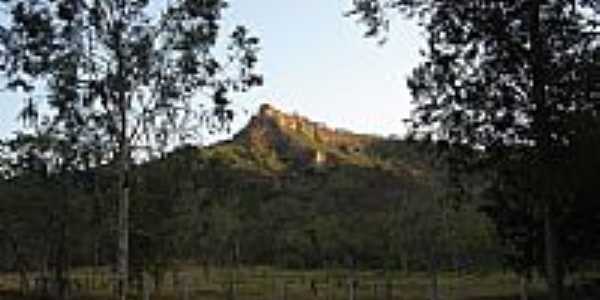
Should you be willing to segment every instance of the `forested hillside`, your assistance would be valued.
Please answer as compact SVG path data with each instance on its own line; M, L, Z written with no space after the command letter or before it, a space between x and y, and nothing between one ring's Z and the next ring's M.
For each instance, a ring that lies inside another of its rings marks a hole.
M427 143L388 139L336 130L296 115L283 113L270 106L263 106L258 114L231 140L203 148L190 145L133 167L131 209L132 272L166 270L180 263L195 263L218 266L227 265L273 265L296 268L350 267L414 271L427 269L432 252L443 268L491 268L500 266L500 248L494 242L493 228L478 208L481 203L475 185L460 197L452 194L446 170L435 148ZM114 261L116 193L111 165L57 174L33 168L3 182L1 219L3 256L0 264L3 270L23 271L65 269L81 266L111 266ZM22 153L34 162L39 152L31 151Z

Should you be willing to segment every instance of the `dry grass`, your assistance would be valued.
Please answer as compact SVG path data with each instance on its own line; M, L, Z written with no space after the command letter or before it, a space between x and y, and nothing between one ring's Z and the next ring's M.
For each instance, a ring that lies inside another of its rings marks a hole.
M355 300L415 300L428 299L429 291L429 280L425 273L414 273L407 276L400 273L383 274L371 271L351 272L347 270L307 271L276 270L268 267L257 267L236 269L207 269L188 266L179 269L180 278L189 278L188 299L229 300L345 300L350 298L350 278L356 278ZM441 274L439 282L442 298L449 300L501 300L516 299L518 292L518 280L515 276L500 274L468 274L460 277L452 273ZM111 299L110 284L97 274L94 278L89 270L78 270L74 276L84 283L80 291L75 292L71 300L92 300ZM39 300L34 295L24 296L18 294L18 278L14 275L0 275L0 300ZM151 300L175 300L180 298L177 290L177 276L170 272L166 274L160 289L153 294ZM538 281L533 284L532 291L539 296L543 291L542 284ZM141 293L134 293L130 299L141 299ZM180 287L179 293L184 293ZM105 272L98 272L106 276ZM90 286L96 287L90 290Z

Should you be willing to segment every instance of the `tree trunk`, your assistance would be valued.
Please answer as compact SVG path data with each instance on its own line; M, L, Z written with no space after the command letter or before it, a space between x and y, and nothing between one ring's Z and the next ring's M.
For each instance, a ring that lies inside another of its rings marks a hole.
M24 258L20 250L19 244L14 236L8 234L8 238L13 249L15 257L15 266L18 271L19 275L19 287L21 294L25 294L29 289L29 281L26 263Z
M69 261L68 228L68 223L70 215L70 209L69 205L71 200L70 187L67 181L62 187L64 195L61 212L59 214L59 229L58 250L56 254L55 269L56 278L55 279L55 286L56 286L59 299L70 299Z
M435 255L434 251L433 246L430 247L429 256L429 274L431 282L431 296L430 300L440 300L439 294L438 273L438 266Z
M121 163L120 186L121 191L119 199L118 220L118 229L119 233L118 244L118 296L119 300L125 300L128 288L128 272L129 250L129 194L130 194L128 178L129 174L129 148L125 138L121 143ZM122 120L123 130L125 132L126 121Z
M120 193L118 211L118 229L119 233L118 244L118 272L118 300L126 300L128 289L128 284L129 242L129 207L130 185L129 187L130 152L128 133L128 124L127 117L128 107L127 98L125 90L125 86L127 79L124 72L124 67L125 59L122 47L122 32L116 33L117 45L116 53L118 61L118 77L120 82L118 88L118 100L120 119L119 153L120 155ZM125 1L119 1L120 14L125 14Z
M55 275L56 275L54 284L57 290L57 295L59 299L69 299L68 284L67 256L66 233L66 227L65 220L62 220L60 227L60 235L58 249L59 249L56 254L55 269Z
M401 261L403 272L405 276L408 276L410 272L409 267L410 269L409 262L409 256L407 252L408 252L407 250L403 250L401 254Z
M528 300L529 290L529 279L527 275L523 274L521 275L520 276L520 300Z
M93 238L92 248L93 256L93 261L94 273L98 272L98 267L100 266L101 248L101 237L103 236L102 231L102 221L103 217L102 214L100 189L99 187L98 178L95 178L94 181L93 202L93 206L92 225L95 235ZM89 167L88 170L92 170Z
M356 280L353 275L351 277L348 282L349 294L349 300L356 300Z
M563 293L563 276L558 256L558 244L556 238L556 232L552 215L550 204L546 204L544 215L544 223L546 267L548 291L549 291L551 300L558 300L562 299Z
M27 274L27 270L24 268L22 264L19 264L18 268L19 278L19 289L21 294L24 295L29 291L29 279Z
M533 122L534 135L537 140L539 150L537 154L542 167L537 170L539 177L550 161L548 154L552 145L549 134L548 116L545 92L544 48L544 41L541 29L541 15L540 17L541 0L530 0L529 14L529 38L531 46L531 55L530 59L532 66L532 73L533 77L532 88L533 101L536 107ZM562 300L562 280L555 229L554 225L552 205L551 201L552 193L548 192L542 192L543 198L546 202L541 205L544 211L545 258L547 281L549 295L549 299L554 300ZM547 178L541 178L537 182L539 188L547 184Z

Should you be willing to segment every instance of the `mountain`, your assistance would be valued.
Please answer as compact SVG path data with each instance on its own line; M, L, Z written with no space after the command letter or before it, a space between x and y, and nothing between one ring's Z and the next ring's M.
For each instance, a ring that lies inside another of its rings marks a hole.
M431 189L434 173L427 159L426 149L419 144L398 140L392 140L372 135L358 134L345 130L331 128L324 124L296 114L288 114L269 105L262 105L258 113L230 140L207 147L188 147L177 151L161 160L142 166L142 176L154 194L167 193L156 188L164 184L166 176L177 183L186 182L210 201L231 201L235 199L259 203L280 197L298 199L320 206L329 206L324 210L383 210L407 195ZM163 190L172 188L166 185Z
M158 159L134 166L131 175L130 230L131 238L131 270L150 268L156 272L177 262L189 261L220 266L237 262L249 265L276 265L287 267L362 266L371 268L398 267L421 270L431 245L444 227L457 238L450 239L455 249L468 249L472 253L488 253L487 224L473 204L463 203L459 210L447 210L446 191L444 173L431 163L433 148L423 143L389 139L332 128L299 115L286 113L264 104L249 123L230 140L207 147L188 146L180 148ZM114 172L111 165L82 172L59 174L51 178L35 173L8 181L0 181L0 227L12 228L6 232L16 232L20 248L29 253L32 262L49 261L53 250L68 246L70 258L74 265L102 264L109 265L114 261L114 227L117 208L114 201L118 194ZM11 259L0 260L0 271L10 268Z
M251 119L248 126L237 135L234 139L246 144L253 148L276 152L282 154L290 151L294 154L292 158L295 162L305 164L334 164L344 160L349 157L355 157L361 154L365 148L377 141L379 139L372 136L355 134L345 130L331 129L322 123L314 122L303 116L287 114L265 103L260 109L258 114Z
M381 266L382 261L402 261L400 247L414 248L416 258L428 244L428 240L419 241L417 237L434 236L441 215L438 203L445 193L443 172L439 172L430 164L432 148L421 143L388 139L336 129L296 114L290 114L264 104L250 122L230 140L207 147L188 147L177 151L163 159L143 166L137 189L140 194L134 219L146 221L138 226L149 232L164 230L156 220L164 219L168 225L181 220L190 231L189 245L180 249L201 249L196 251L217 260L233 249L238 249L244 262L250 264L282 264L286 266L319 267L326 261L345 264L350 256L367 266ZM468 241L481 231L471 230L483 226L478 213L474 209L465 213L455 214L465 227L453 229Z
M263 104L256 115L251 118L247 126L240 131L229 141L217 144L202 151L210 157L217 157L235 168L250 170L260 174L279 175L289 172L312 168L328 169L338 166L351 166L383 170L404 175L413 175L422 174L423 165L410 148L406 142L385 139L374 135L358 134L342 129L333 129L322 123L313 121L306 117L295 114L286 113L268 104ZM403 159L399 159L402 154L406 155Z

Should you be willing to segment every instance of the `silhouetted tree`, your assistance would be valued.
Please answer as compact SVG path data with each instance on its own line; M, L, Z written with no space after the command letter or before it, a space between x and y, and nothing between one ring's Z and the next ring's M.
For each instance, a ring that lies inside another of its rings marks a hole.
M368 27L367 36L381 36L389 25L387 14L397 12L417 19L426 31L428 48L423 51L424 61L414 71L407 83L413 94L415 107L412 118L415 132L449 142L451 146L483 150L484 155L468 155L487 168L503 168L504 158L513 153L515 147L520 148L527 160L522 160L531 170L527 189L518 191L529 195L520 197L536 199L537 210L543 213L545 265L551 299L560 299L562 293L564 256L557 229L559 220L570 191L563 183L564 173L556 166L567 159L571 143L583 130L573 125L571 116L593 116L598 110L597 103L586 96L586 67L590 62L596 36L586 33L598 13L593 1L547 1L533 0L511 1L472 1L462 2L439 0L354 0L354 9L349 12ZM493 175L503 176L502 172Z

